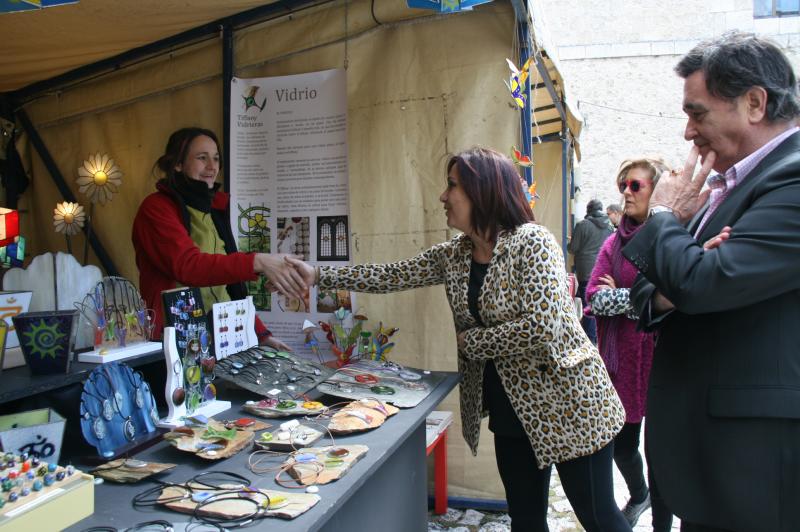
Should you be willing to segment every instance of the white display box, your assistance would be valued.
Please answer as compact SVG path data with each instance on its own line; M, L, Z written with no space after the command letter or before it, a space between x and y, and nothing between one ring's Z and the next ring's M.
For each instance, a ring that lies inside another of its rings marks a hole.
M0 416L0 444L4 452L10 452L16 454L26 453L40 457L43 461L57 463L59 459L62 445L65 421L58 413L50 408L36 410Z
M19 347L19 340L11 318L22 313L28 312L33 292L29 291L0 291L0 315L8 325L9 329L6 344L6 348L12 348Z

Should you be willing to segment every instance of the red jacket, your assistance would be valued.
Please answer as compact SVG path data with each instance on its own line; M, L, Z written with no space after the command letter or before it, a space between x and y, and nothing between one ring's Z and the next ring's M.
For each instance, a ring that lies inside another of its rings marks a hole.
M233 250L226 255L202 253L192 239L188 229L188 213L182 199L162 182L157 185L158 191L146 197L140 206L133 223L132 239L136 255L136 262L140 273L139 284L140 292L148 307L155 310L155 321L154 338L159 339L164 326L161 292L180 286L204 286L233 285L257 279L257 274L254 270L254 254L235 251L235 245L231 238L226 239L226 249ZM212 215L229 223L229 194L217 191L212 201ZM259 338L269 333L261 321L256 317L256 333Z

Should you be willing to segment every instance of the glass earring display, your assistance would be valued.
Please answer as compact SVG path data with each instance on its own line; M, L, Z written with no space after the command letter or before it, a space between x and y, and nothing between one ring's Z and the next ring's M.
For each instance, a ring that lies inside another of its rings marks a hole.
M94 348L102 353L114 348L123 348L135 343L146 342L151 339L154 325L154 310L146 308L139 292L131 282L121 277L105 277L83 298L82 302L74 304L80 312L85 326L90 327L94 334Z

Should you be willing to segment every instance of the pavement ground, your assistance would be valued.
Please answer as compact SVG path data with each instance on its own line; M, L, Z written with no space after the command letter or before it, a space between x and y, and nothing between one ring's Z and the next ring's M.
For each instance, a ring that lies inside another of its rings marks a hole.
M429 512L429 532L439 531L460 532L510 532L510 517L505 513L500 513L448 508L447 513L439 516ZM548 521L550 532L572 532L584 530L578 521L560 483L555 466L552 471L550 490ZM620 508L624 507L628 497L627 487L619 471L614 466L614 486L615 498ZM648 532L652 530L651 523L652 517L650 508L642 514L633 530L637 532ZM680 521L676 516L673 520L673 531L678 531L680 527ZM640 451L644 457L643 443L640 447Z

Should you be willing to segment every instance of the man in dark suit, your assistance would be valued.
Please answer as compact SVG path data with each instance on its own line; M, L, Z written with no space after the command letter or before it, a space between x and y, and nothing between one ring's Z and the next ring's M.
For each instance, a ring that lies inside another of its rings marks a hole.
M650 219L622 252L642 272L630 294L645 328L659 330L648 397L646 446L659 491L668 505L683 521L681 530L800 531L800 133L795 125L800 109L796 77L788 60L775 44L751 35L732 33L693 48L676 66L676 72L685 80L683 106L688 118L684 137L694 144L683 173L662 176L650 200ZM719 173L708 178L709 189L701 191L712 169ZM703 163L695 175L698 157Z

